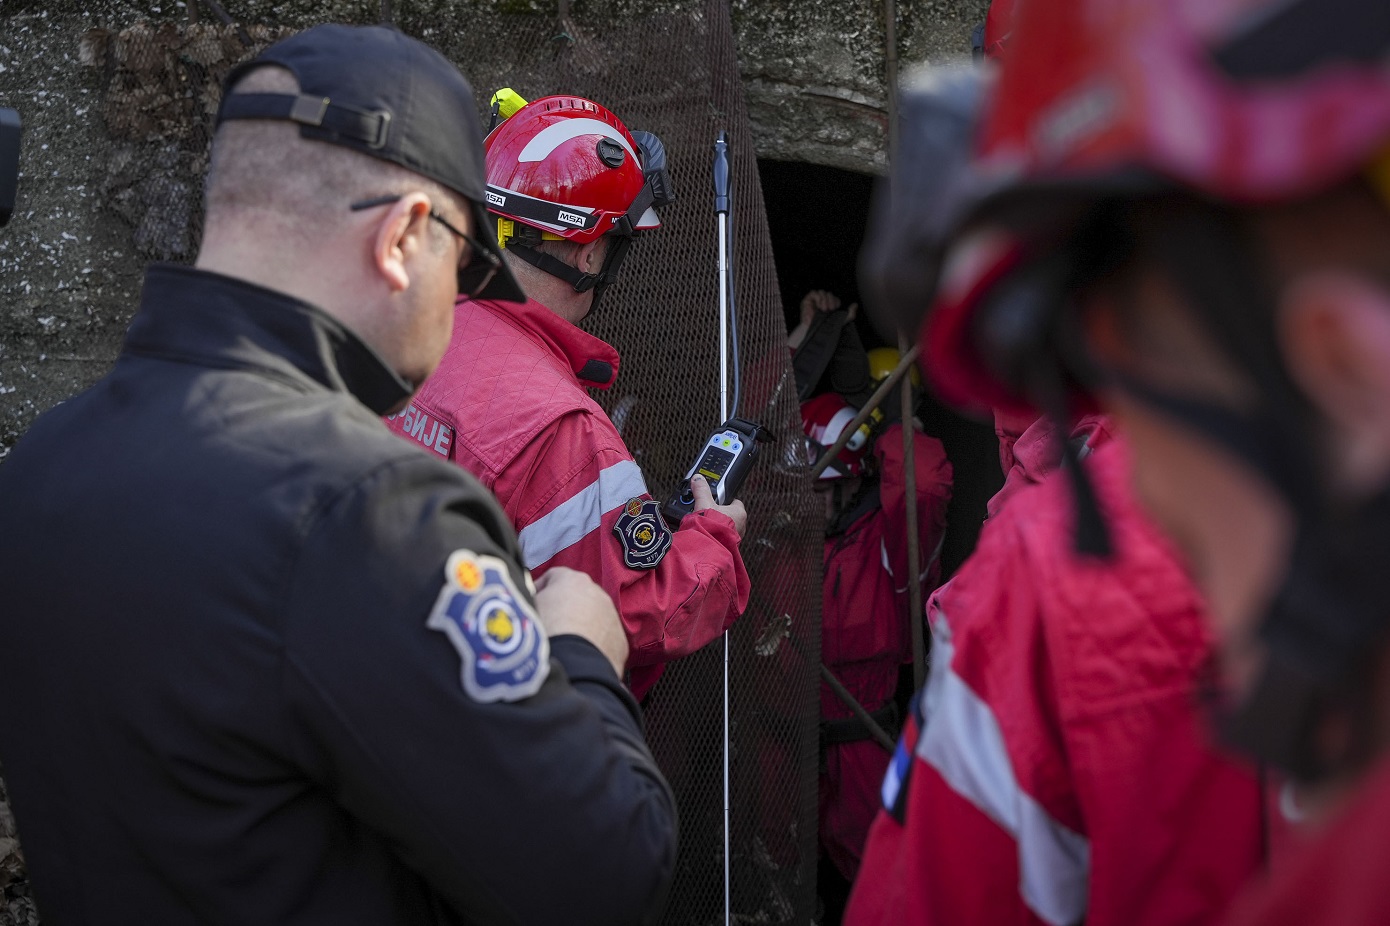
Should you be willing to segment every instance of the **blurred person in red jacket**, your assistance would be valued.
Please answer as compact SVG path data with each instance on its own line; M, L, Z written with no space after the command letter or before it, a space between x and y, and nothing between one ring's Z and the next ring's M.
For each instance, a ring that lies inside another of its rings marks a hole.
M883 811L875 822L845 921L852 924L1086 923L1091 924L1213 923L1262 862L1264 793L1254 772L1217 751L1209 740L1198 702L1213 647L1199 598L1170 543L1139 508L1127 484L1126 448L1105 419L1094 415L1067 425L1006 405L995 419L1007 484L993 500L976 552L928 604L933 643L928 685L917 696L882 789ZM898 171L947 183L952 165L961 173L983 86L981 74L960 74L904 98L904 146L929 132L930 144L905 149L895 160ZM939 228L916 224L917 212L943 208L938 190L915 188L895 173L894 210L870 245L880 265L930 264L934 254L912 250L939 240ZM1078 556L1073 547L1073 474L1083 458L1090 474L1088 500L1111 524L1112 558ZM929 265L916 281L918 299L937 285ZM954 144L944 171L934 155Z
M1262 855L1263 794L1254 772L1222 755L1209 741L1198 704L1202 674L1212 650L1200 602L1168 542L1136 505L1126 483L1124 447L1101 422L1071 437L1084 446L1102 510L1112 523L1115 558L1107 563L1076 556L1071 547L1072 502L1051 427L1040 420L1039 443L1052 454L1039 482L1016 466L1010 496L990 514L975 553L931 599L932 663L926 687L916 699L882 790L883 812L875 823L845 922L855 924L1079 923L1214 923L1236 891L1257 871Z
M963 407L1041 408L1062 420L1099 405L1111 413L1129 445L1134 483L1203 586L1221 661L1212 711L1226 742L1291 777L1288 805L1312 819L1315 833L1231 918L1242 926L1314 922L1342 926L1390 922L1390 885L1379 870L1390 843L1390 597L1381 578L1390 555L1390 113L1390 16L1383 4L1302 0L1055 0L1020 4L1009 47L976 137L973 187L950 222L940 291L925 326L926 364L943 396ZM1077 476L1072 508L1078 544L1094 552L1116 549L1125 532L1088 500L1087 481ZM910 305L898 301L903 327L914 327Z

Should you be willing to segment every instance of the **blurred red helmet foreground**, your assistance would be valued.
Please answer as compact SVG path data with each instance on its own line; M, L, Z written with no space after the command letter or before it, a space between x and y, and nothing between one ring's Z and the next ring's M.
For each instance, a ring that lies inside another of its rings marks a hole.
M1346 0L1019 0L997 81L988 94L978 129L970 206L961 209L945 262L941 290L925 329L924 367L948 401L978 409L1038 404L1023 382L1029 356L1043 350L1062 298L1059 291L1067 268L1046 266L1093 205L1110 197L1126 198L1172 190L1238 206L1295 200L1325 190L1370 169L1390 140L1390 3Z

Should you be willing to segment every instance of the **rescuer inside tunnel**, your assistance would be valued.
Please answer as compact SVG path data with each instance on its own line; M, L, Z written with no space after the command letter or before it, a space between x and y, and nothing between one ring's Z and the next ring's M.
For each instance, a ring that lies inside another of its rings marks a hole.
M946 512L952 489L952 468L940 441L922 432L920 421L900 422L902 403L894 401L878 408L813 484L825 507L822 594L821 662L842 688L891 737L901 728L897 694L901 671L913 662L908 503L916 505L917 547L928 559L915 564L923 601L940 579L939 555L946 528ZM852 325L855 306L841 312L839 298L815 289L802 298L800 323L788 334L805 432L817 457L835 445L872 392L899 364L898 352L884 347L866 353ZM819 831L822 854L846 882L854 880L860 866L865 840L878 807L878 792L890 756L841 693L823 680L820 691L820 750ZM911 428L915 498L909 499L903 428ZM823 872L823 900L833 916L832 880Z
M656 210L674 199L661 142L649 133L630 132L616 116L595 102L572 96L552 96L525 103L509 90L497 94L500 123L486 138L489 214L507 261L529 297L522 305L460 298L452 340L439 369L391 426L415 441L434 433L431 450L472 472L494 492L518 533L525 566L539 577L555 566L569 566L591 575L615 601L629 640L629 684L640 699L657 680L665 663L716 640L746 608L751 584L738 547L748 518L741 500L717 506L702 476L692 479L695 508L674 531L666 524L637 464L608 416L585 390L611 386L618 373L619 356L609 344L577 327L617 278L625 254L636 238L660 228ZM432 430L416 429L424 419L436 423Z

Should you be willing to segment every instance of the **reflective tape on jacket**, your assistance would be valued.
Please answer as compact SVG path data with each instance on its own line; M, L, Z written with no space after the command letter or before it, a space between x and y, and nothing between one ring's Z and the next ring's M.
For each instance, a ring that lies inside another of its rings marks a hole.
M998 720L988 704L975 693L951 666L954 652L946 616L938 610L933 622L932 667L926 687L924 709L925 725L916 746L916 755L938 773L954 791L1002 827L1017 843L1021 896L1026 905L1045 922L1058 926L1081 922L1086 914L1090 867L1089 839L1060 823L1018 784Z
M647 488L639 466L634 460L623 460L600 471L596 480L585 487L542 517L525 526L518 534L525 565L529 569L535 569L601 526L603 516L633 498L647 495Z

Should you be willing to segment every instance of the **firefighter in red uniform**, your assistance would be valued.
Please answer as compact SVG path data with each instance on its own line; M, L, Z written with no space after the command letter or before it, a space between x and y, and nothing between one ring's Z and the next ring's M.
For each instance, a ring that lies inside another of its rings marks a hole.
M457 304L453 338L442 364L405 410L388 421L394 429L472 472L495 494L518 532L525 564L537 577L557 564L586 572L613 597L629 639L629 684L640 699L654 684L665 662L694 651L719 636L747 606L749 579L738 548L747 517L740 500L719 507L701 478L692 480L695 509L674 532L666 525L638 467L611 421L585 390L610 386L618 373L619 356L611 346L577 327L615 277L633 238L660 225L655 210L673 199L663 149L654 135L630 132L611 112L587 99L563 96L542 98L520 107L485 139L489 207L510 266L530 298L523 306L465 299Z
M822 661L885 729L897 730L899 723L894 697L900 668L911 660L904 449L901 423L892 423L871 441L869 434L856 435L816 486L827 501L827 529L825 538L821 651ZM820 842L827 856L845 878L852 881L858 871L868 829L878 809L878 791L890 757L831 688L821 683L821 742L823 753L820 793ZM913 435L920 548L928 559L919 571L924 593L929 593L939 577L938 549L944 535L953 474L941 442L918 431ZM834 444L857 411L836 394L825 393L802 404L803 425L809 437L821 448Z
M857 432L815 484L825 503L826 529L823 559L821 661L884 729L897 732L900 714L894 699L901 667L912 660L904 441L901 426L880 408ZM804 428L815 458L837 442L864 402L899 363L898 351L886 348L865 351L854 324L857 304L842 309L838 296L823 290L812 290L802 298L800 323L788 333ZM832 918L859 866L867 833L878 807L878 789L890 756L827 683L821 682L821 770L819 796L819 832L822 851L844 883L822 870L822 898ZM923 601L939 580L939 556L952 489L952 469L942 444L914 424L914 461L919 548L927 561L918 564Z
M1219 754L1208 742L1196 702L1200 671L1212 648L1198 599L1167 542L1140 512L1126 489L1124 447L1101 428L1089 434L1089 461L1103 509L1115 525L1117 559L1104 565L1077 558L1069 548L1071 501L1063 473L1021 484L985 525L977 551L928 604L934 655L926 689L916 700L883 790L884 812L875 823L846 921L852 924L1086 923L1090 924L1211 923L1260 864L1262 799L1256 775Z
M1134 483L1202 584L1221 661L1213 714L1226 741L1290 777L1285 804L1319 821L1313 832L1231 916L1236 925L1390 923L1390 882L1382 870L1390 843L1390 643L1390 596L1383 578L1390 551L1390 71L1390 18L1383 3L1324 0L1056 0L1022 5L976 144L977 198L954 217L939 295L925 331L927 365L944 395L966 407L1032 405L1064 418L1100 403L1130 444ZM1070 507L1081 545L1121 553L1125 527L1099 517L1080 479Z
M1104 418L1088 417L1064 432L1045 418L1025 427L1028 413L1008 407L995 417L1003 436L1000 461L1008 464L1006 487L993 500L977 551L927 606L934 644L927 687L918 695L882 789L884 811L875 822L845 922L852 924L1153 924L1214 922L1262 861L1262 789L1254 772L1218 753L1208 741L1196 699L1212 645L1198 598L1167 541L1136 506L1125 480L1125 449ZM969 77L905 99L904 139L927 130L940 145L944 120L963 152L978 104L979 78ZM1115 557L1108 562L1077 557L1071 547L1073 501L1066 473L1056 471L1064 449L1074 459L1087 459L1096 506L1111 520ZM885 249L878 268L899 267L897 282L930 255L911 255L921 236L903 227L900 212L869 247ZM950 186L949 172L905 149L895 161L899 168ZM933 190L897 189L894 210L939 208Z

